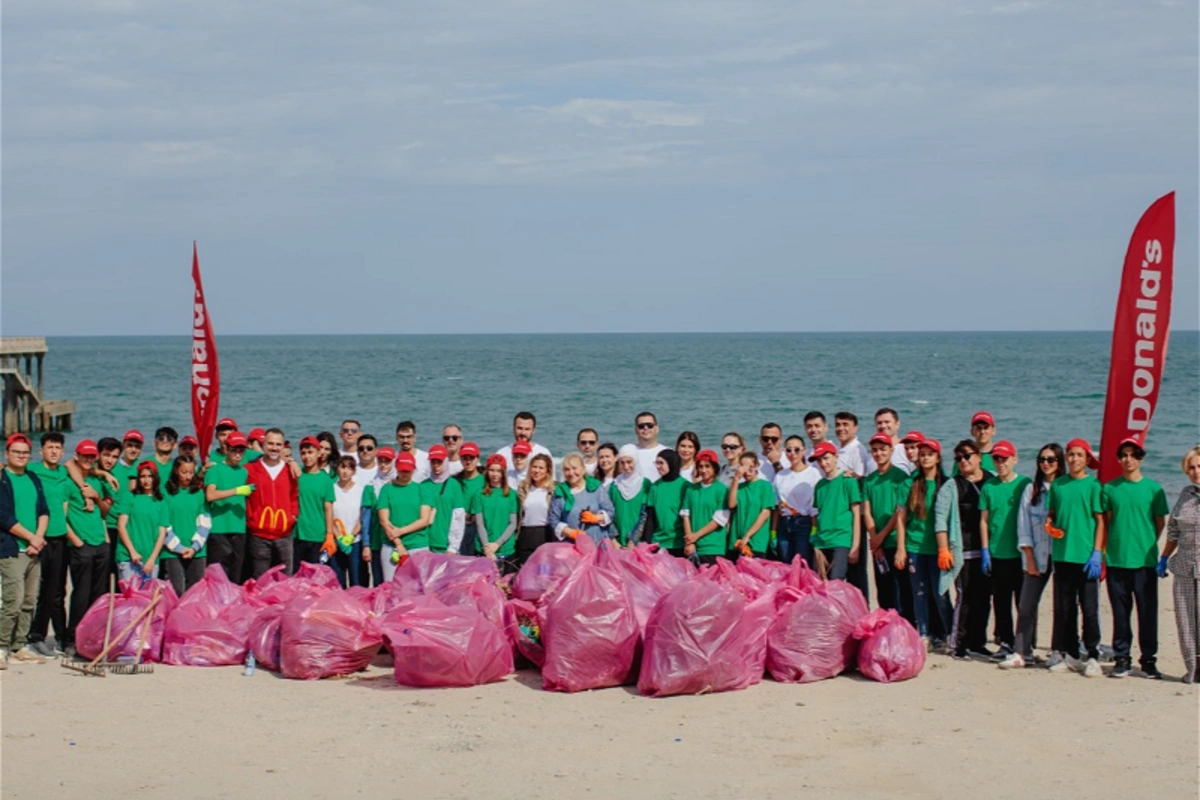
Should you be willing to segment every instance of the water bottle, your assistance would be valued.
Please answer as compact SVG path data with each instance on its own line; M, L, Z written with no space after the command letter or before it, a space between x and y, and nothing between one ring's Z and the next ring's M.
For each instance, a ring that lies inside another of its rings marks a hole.
M875 563L877 570L880 575L884 575L888 574L889 570L889 565L885 559L876 559Z
M322 549L319 559L319 564L327 564L329 561L329 553L323 550Z
M247 655L245 663L244 676L247 677L251 677L254 675L256 664L256 658L251 650Z

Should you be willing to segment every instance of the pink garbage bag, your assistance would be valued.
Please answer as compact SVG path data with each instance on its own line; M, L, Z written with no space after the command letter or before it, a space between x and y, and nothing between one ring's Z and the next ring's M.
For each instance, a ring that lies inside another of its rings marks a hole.
M119 637L120 632L144 609L151 603L155 585L161 590L161 600L150 615L151 622L141 656L143 661L160 662L166 621L178 602L178 598L169 582L160 580L142 582L138 579L119 582L119 592L115 595L111 635L116 644L109 652L106 660L115 661L121 657L136 657L145 617L123 637ZM77 627L75 644L79 654L90 660L100 655L104 648L108 609L109 595L105 593L87 611Z
M776 593L781 584L777 582L765 582L765 575L760 577L752 572L737 569L733 564L724 559L718 559L717 565L706 567L700 574L700 579L726 585L742 596L745 603L742 622L745 633L744 644L747 662L753 675L752 683L760 682L764 673L767 654L767 635L769 627L776 615ZM750 560L742 557L739 563Z
M864 676L880 682L894 682L906 680L917 676L923 668L926 660L926 651L915 628L892 609L877 609L858 621L852 634L860 641L857 657L858 671Z
M504 592L498 587L496 581L481 574L475 574L466 579L453 582L441 582L428 594L447 606L466 605L474 608L496 627L504 630L503 611L505 600Z
M258 609L250 603L243 588L229 581L223 568L214 564L206 569L204 577L187 591L167 619L164 632L163 663L182 666L224 666L240 664L245 660L250 625Z
M779 610L770 626L767 637L767 669L775 680L788 683L806 683L833 677L856 664L858 642L853 636L855 624L869 612L860 590L843 581L827 581L800 591L790 586L781 590L777 604Z
M622 575L639 623L639 629L644 631L651 612L661 597L689 576L687 572L678 569L675 564L678 560L653 546L642 543L631 549L618 549L613 551L614 563Z
M541 635L541 621L537 607L530 601L513 598L505 602L504 611L504 622L505 632L510 642L518 653L539 669L545 664L545 652Z
M337 675L346 675L364 669L380 649L382 639L369 613L363 605L341 591L328 591L316 596L300 595L287 604L282 615L280 659L281 672L286 678L316 679Z
M410 606L395 609L380 621L379 626L383 638L394 658L394 675L397 684L420 687L474 686L501 680L513 671L512 649L502 630L468 604L447 606L430 597L424 597Z
M393 578L395 592L399 587L400 593L421 594L435 594L440 590L461 582L467 582L477 576L483 576L493 583L499 579L499 572L494 562L487 559L428 551L418 551L410 554L408 559L398 567Z
M583 553L571 542L549 542L539 546L517 573L512 583L513 597L520 599L535 602L562 582L583 559Z
M257 666L270 671L279 671L282 625L282 616L285 606L276 604L258 609L250 624L247 639L248 649L254 654Z
M541 633L546 656L543 668L543 689L569 692L623 685L630 680L640 638L636 615L622 575L616 566L611 544L597 549L595 556L580 564L547 600L540 613Z
M653 609L646 628L638 688L643 695L661 696L708 693L744 689L761 678L761 666L756 676L749 661L746 643L747 628L743 624L745 602L741 594L728 586L706 580L693 580L678 585L664 596Z

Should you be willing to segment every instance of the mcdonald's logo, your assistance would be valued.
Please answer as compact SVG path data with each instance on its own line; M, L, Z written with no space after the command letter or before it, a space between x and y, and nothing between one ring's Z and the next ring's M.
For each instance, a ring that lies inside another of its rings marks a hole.
M285 531L289 528L288 521L288 515L286 510L269 506L263 508L257 526L258 530L275 532L278 531Z

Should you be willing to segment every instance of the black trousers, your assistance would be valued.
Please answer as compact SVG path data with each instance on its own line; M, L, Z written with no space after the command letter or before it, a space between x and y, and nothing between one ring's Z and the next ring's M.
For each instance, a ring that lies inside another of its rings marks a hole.
M529 559L539 546L550 541L555 541L550 525L542 526L521 526L518 532L515 553L515 560L518 565L522 565Z
M982 558L965 559L956 581L956 585L958 597L954 612L955 653L962 656L969 650L980 651L986 649L992 590L992 580L983 570Z
M167 579L171 584L177 595L182 597L184 593L204 577L204 572L207 566L207 558L195 558L185 559L181 557L167 559L163 559L160 563Z
M1012 650L1015 642L1014 611L1017 607L1025 574L1022 557L1007 559L992 558L992 600L995 617L995 634L997 639Z
M61 647L68 641L66 602L66 584L69 565L69 544L65 535L45 539L45 546L38 556L41 567L41 580L38 599L30 630L28 642L44 641L52 624L56 640Z
M210 533L207 542L207 559L209 564L219 564L224 570L229 580L235 583L241 583L245 552L247 534Z
M295 540L293 543L294 561L295 567L302 563L311 563L315 564L320 563L321 550L324 544L323 540L316 542Z
M1038 612L1041 596L1052 575L1053 566L1052 563L1044 574L1033 576L1026 573L1023 578L1019 604L1018 618L1013 649L1027 659L1031 657L1036 646Z
M1120 664L1130 664L1131 658L1133 632L1131 624L1132 613L1136 605L1140 663L1144 670L1156 666L1157 643L1157 576L1154 567L1132 568L1119 568L1110 566L1107 570L1107 590L1113 612L1113 648L1115 660Z
M251 577L257 579L274 566L281 564L285 565L285 574L290 575L294 573L293 550L293 539L291 535L275 539L268 539L251 534L247 537L247 556L251 566Z
M907 569L899 570L895 567L896 548L882 548L884 570L880 570L880 562L876 562L872 555L867 559L873 564L878 604L880 608L898 610L904 619L915 625L915 620L912 603L912 596Z
M75 631L80 621L92 604L107 592L110 569L110 549L108 543L97 545L84 545L78 548L71 548L69 556L69 566L72 588L70 607L70 617L65 640L59 643L63 646L74 643Z
M1101 634L1099 616L1099 579L1087 579L1084 570L1084 565L1075 563L1056 563L1053 577L1054 625L1052 649L1075 658L1079 653L1079 610L1083 615L1083 642L1088 658L1098 658Z
M864 542L860 547L859 559L855 564L848 561L849 549L846 550L847 563L845 580L860 590L868 606L870 605L870 585L869 568L872 562L870 551L866 545L864 536Z

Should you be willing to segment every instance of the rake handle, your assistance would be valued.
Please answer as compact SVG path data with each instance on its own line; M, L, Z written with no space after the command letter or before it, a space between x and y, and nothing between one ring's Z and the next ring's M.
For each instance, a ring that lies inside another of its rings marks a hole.
M156 595L146 607L135 616L133 620L117 635L116 639L109 643L104 649L89 665L93 667L105 660L115 645L134 629L135 626L142 621L144 617L153 611L161 599L161 595Z

